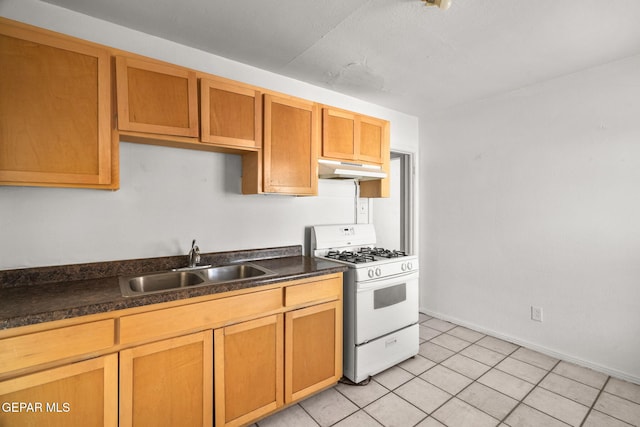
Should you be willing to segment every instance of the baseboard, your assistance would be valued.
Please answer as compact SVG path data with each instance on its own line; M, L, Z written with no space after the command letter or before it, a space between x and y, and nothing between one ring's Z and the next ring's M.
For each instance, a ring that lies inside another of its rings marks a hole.
M551 357L592 369L610 376L640 385L640 377L635 376L591 361L586 360L567 354L556 351L552 349L505 334L499 331L485 328L476 324L465 321L448 315L423 308L419 308L421 313L460 325L469 329L499 338L541 353Z

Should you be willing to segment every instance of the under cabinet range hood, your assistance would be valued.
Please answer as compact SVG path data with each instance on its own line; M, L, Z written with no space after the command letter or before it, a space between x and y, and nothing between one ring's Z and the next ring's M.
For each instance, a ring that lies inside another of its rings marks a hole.
M357 179L361 181L368 180L374 180L386 178L387 174L383 171L382 166L339 161L324 159L318 159L319 166L318 173L319 178L328 179Z

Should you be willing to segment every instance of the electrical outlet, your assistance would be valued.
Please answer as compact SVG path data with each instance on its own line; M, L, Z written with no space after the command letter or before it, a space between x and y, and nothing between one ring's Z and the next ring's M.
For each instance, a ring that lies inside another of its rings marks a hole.
M369 201L366 197L357 199L356 212L356 223L368 223L370 218L369 217Z
M531 318L533 321L542 322L543 320L543 310L541 307L531 306Z
M368 214L368 199L360 199L358 202L358 214L363 216L367 216Z

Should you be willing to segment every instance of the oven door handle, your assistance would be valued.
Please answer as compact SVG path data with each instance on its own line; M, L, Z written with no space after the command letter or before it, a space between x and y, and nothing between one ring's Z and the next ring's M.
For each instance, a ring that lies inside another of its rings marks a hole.
M368 292L397 284L405 283L413 280L417 280L419 276L417 271L408 274L404 274L378 279L372 280L368 280L364 282L358 282L356 287L358 292Z

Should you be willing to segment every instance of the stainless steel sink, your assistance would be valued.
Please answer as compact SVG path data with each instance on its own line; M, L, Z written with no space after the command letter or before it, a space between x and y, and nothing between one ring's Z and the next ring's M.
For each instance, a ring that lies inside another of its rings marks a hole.
M135 276L119 277L120 286L123 296L130 296L169 291L189 287L196 287L234 282L256 277L267 277L275 275L273 271L257 265L248 263L241 263L222 266L175 270L164 272L158 272L142 274Z
M201 271L202 274L206 281L217 282L215 283L226 282L236 280L240 280L253 277L262 276L269 273L270 271L260 267L250 264L233 264L224 266L207 268Z
M183 271L173 271L169 272L148 274L130 278L126 281L129 289L133 292L140 293L144 293L160 291L196 285L203 283L204 279L196 273Z

